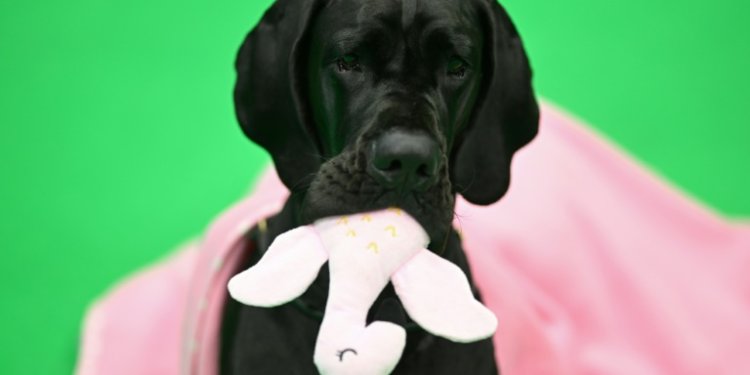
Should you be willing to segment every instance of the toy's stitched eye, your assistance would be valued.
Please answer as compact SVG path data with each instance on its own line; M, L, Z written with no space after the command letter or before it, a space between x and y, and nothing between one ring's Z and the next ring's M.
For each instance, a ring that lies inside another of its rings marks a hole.
M336 356L338 357L340 362L343 362L344 359L344 355L349 352L350 352L355 355L358 355L358 352L354 349L350 348L346 348L346 349L339 351L337 351Z
M352 54L348 54L341 57L337 60L338 69L342 72L349 71L359 71L361 70L358 56Z
M454 57L449 60L447 68L448 75L453 76L459 78L463 78L465 75L468 67L465 61L458 57Z

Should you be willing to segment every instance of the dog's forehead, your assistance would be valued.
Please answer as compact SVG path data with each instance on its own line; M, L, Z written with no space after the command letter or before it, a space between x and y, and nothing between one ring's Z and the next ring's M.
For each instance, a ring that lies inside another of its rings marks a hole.
M381 28L385 27L391 30L396 26L404 31L409 29L418 24L422 26L439 21L445 28L457 28L473 26L476 22L471 1L463 0L380 0L376 1L368 0L333 0L328 3L325 12L328 16L329 26L336 28L343 28L368 26L372 28Z

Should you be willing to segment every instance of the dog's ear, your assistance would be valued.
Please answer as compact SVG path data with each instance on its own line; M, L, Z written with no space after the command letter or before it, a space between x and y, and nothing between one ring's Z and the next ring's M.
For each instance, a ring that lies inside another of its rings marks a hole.
M509 16L496 0L479 0L479 13L483 20L484 36L483 83L471 121L458 138L452 158L451 172L456 191L472 203L484 205L494 203L504 195L510 183L510 165L513 154L534 138L538 129L539 111L531 83L532 73L522 42Z
M322 1L278 0L266 12L258 24L246 37L239 51L236 61L237 80L234 91L234 99L236 115L245 135L270 153L282 182L292 190L305 189L320 165L317 137L309 113L309 104L305 94L305 80L301 78L305 71L304 63L308 48L307 31Z

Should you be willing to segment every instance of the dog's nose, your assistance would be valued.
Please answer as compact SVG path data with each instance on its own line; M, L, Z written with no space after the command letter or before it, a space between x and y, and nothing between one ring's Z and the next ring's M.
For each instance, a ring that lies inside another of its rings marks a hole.
M436 141L427 134L420 132L410 132L398 130L391 130L376 138L372 144L369 158L368 173L384 187L391 189L398 189L404 191L424 191L437 181L437 175L440 158L440 150Z

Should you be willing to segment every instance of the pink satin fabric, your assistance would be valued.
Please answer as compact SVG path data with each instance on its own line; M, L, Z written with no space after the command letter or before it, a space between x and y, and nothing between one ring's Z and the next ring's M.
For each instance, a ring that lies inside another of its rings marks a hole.
M504 199L489 207L476 207L459 199L455 225L461 232L474 275L486 303L498 316L499 328L494 338L498 360L505 375L523 374L680 375L750 375L750 224L725 220L660 180L591 130L546 104L538 138L519 153L514 161L511 188ZM188 245L170 257L122 282L92 307L86 317L77 373L81 375L217 374L219 320L230 272L243 256L243 233L262 219L278 211L288 193L272 170L265 174L254 193L219 217L199 242Z

